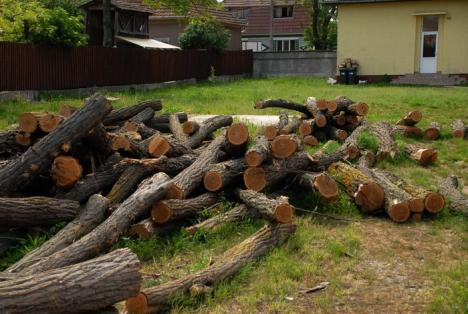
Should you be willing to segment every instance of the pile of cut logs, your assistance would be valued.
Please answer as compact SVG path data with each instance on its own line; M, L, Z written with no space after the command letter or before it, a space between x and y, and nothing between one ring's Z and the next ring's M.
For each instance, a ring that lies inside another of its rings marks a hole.
M184 293L194 296L210 293L214 284L235 274L241 267L287 239L295 230L295 209L286 196L272 196L264 193L293 186L318 194L326 203L338 199L341 186L365 214L384 213L397 222L420 218L423 212L438 213L446 202L441 194L425 190L389 173L372 168L375 159L395 158L397 151L393 135L401 126L385 123L367 124L363 119L369 107L343 96L330 101L308 98L305 105L279 100L269 100L256 103L257 108L277 107L295 110L303 114L302 118L290 117L281 112L279 125L268 127L253 140L244 123L234 123L230 115L216 116L201 123L190 121L185 113L155 114L162 109L161 101L147 101L125 108L112 110L110 100L95 94L79 109L63 106L58 114L46 113L22 113L15 129L0 133L0 255L18 238L39 228L49 227L61 222L69 223L49 240L0 273L0 312L12 313L39 312L69 313L91 311L115 312L114 303L125 300L128 313L154 313L168 308L172 297ZM136 236L145 239L183 229L190 234L214 228L222 223L240 220L247 217L257 217L266 220L266 225L247 239L231 248L206 268L182 278L149 288L143 288L138 258L129 249L119 249L103 255L123 236ZM222 190L227 198L234 200L239 204L230 210L191 225L199 213L216 205ZM311 155L304 151L302 145L309 145L314 140L340 140L343 144L332 153L321 150ZM359 136L364 131L372 132L380 140L377 155L359 148ZM450 180L441 189L461 208L467 202ZM425 153L407 147L409 155L421 155Z

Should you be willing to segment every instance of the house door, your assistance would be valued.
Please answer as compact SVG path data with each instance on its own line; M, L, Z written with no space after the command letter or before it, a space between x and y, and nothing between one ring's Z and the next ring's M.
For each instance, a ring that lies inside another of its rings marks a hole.
M422 32L421 55L421 68L420 73L437 73L437 63L438 41L438 32Z

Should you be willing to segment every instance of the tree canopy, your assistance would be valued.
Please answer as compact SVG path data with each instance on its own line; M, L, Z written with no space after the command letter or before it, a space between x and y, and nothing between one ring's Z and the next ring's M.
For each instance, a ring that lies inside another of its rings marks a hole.
M317 50L336 49L337 31L337 5L321 4L319 0L308 0L303 3L309 8L311 17L311 25L305 30L305 39L309 46Z
M179 43L182 49L212 49L217 51L221 51L227 47L230 37L229 32L218 22L212 18L204 17L203 18L193 19L190 21L183 34L179 38Z
M200 7L215 7L221 5L215 0L144 0L145 4L155 7L164 7L169 8L176 12L181 14L187 16L191 8L195 6Z

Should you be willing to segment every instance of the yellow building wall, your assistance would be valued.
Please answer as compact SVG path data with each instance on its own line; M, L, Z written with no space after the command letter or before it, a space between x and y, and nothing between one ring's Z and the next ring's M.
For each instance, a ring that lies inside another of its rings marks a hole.
M419 72L420 57L421 25L422 17L413 15L417 13L448 12L440 17L439 29L438 72L445 74L468 74L468 0L416 0L412 1L380 3L340 4L338 11L338 42L337 53L338 63L347 58L352 58L357 60L359 64L358 75L401 75Z

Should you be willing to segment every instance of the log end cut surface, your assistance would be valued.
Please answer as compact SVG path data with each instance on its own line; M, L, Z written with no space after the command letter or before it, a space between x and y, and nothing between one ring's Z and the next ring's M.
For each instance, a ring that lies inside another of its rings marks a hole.
M172 184L169 188L167 193L166 196L167 199L181 199L185 198L184 191L176 185Z
M295 213L294 207L288 204L281 204L277 206L276 206L274 214L275 214L276 220L280 223L291 223L294 217L294 211Z
M168 140L161 136L156 136L149 142L148 147L148 152L151 156L155 157L159 157L165 155L171 148L171 146Z
M361 184L355 194L355 199L356 203L360 206L364 213L368 213L373 212L383 207L384 202L385 198L385 194L382 188L377 184L372 182L368 182L370 183Z
M308 135L303 138L303 142L305 145L312 146L317 146L319 144L318 140L315 136L311 135Z
M132 297L126 300L126 308L129 314L146 314L150 312L148 307L148 303L147 298L143 293L139 293L136 297Z
M162 224L168 221L169 221L170 218L172 214L172 211L170 207L163 202L161 201L159 202L158 202L152 206L151 214L152 218L155 223Z
M32 113L26 112L21 114L20 114L18 118L19 127L23 132L32 133L36 130L38 126L38 122L34 114Z
M314 182L314 186L322 196L325 200L332 201L337 199L339 192L338 187L335 180L334 180L327 175L325 174L319 174L321 175L317 176Z
M246 163L251 167L257 167L261 165L263 160L262 156L259 152L253 151L249 151L251 152L247 152L245 156Z
M269 140L273 140L278 134L278 129L274 126L268 126L264 128L264 136Z
M424 198L416 197L414 197L408 201L409 209L410 207L411 212L416 213L421 213L423 212L425 207L424 202Z
M227 135L228 142L234 145L241 145L246 144L249 138L249 134L248 129L246 125L242 123L237 123L232 125L228 128Z
M428 194L425 199L425 207L428 212L433 213L437 213L441 211L445 205L445 199L441 194L432 192Z
M437 140L439 138L440 134L439 130L436 128L429 128L425 130L424 134L427 139L433 140Z
M272 143L272 152L273 154L276 158L285 159L291 156L296 152L298 148L298 144L297 141L286 135L282 135L275 138Z
M409 207L407 203L401 202L403 203L397 203L390 206L388 210L388 214L390 218L394 221L399 223L404 222L408 220L411 214L410 208Z
M64 188L68 188L74 186L82 176L82 168L78 160L72 157L68 156L60 156L55 158L51 170L51 174L57 186Z
M266 187L267 183L267 178L265 170L261 167L249 167L244 173L243 177L245 186L249 189L257 192L261 191Z
M223 181L222 174L221 174L217 172L207 172L204 177L204 185L207 190L213 192L220 190L223 186Z

